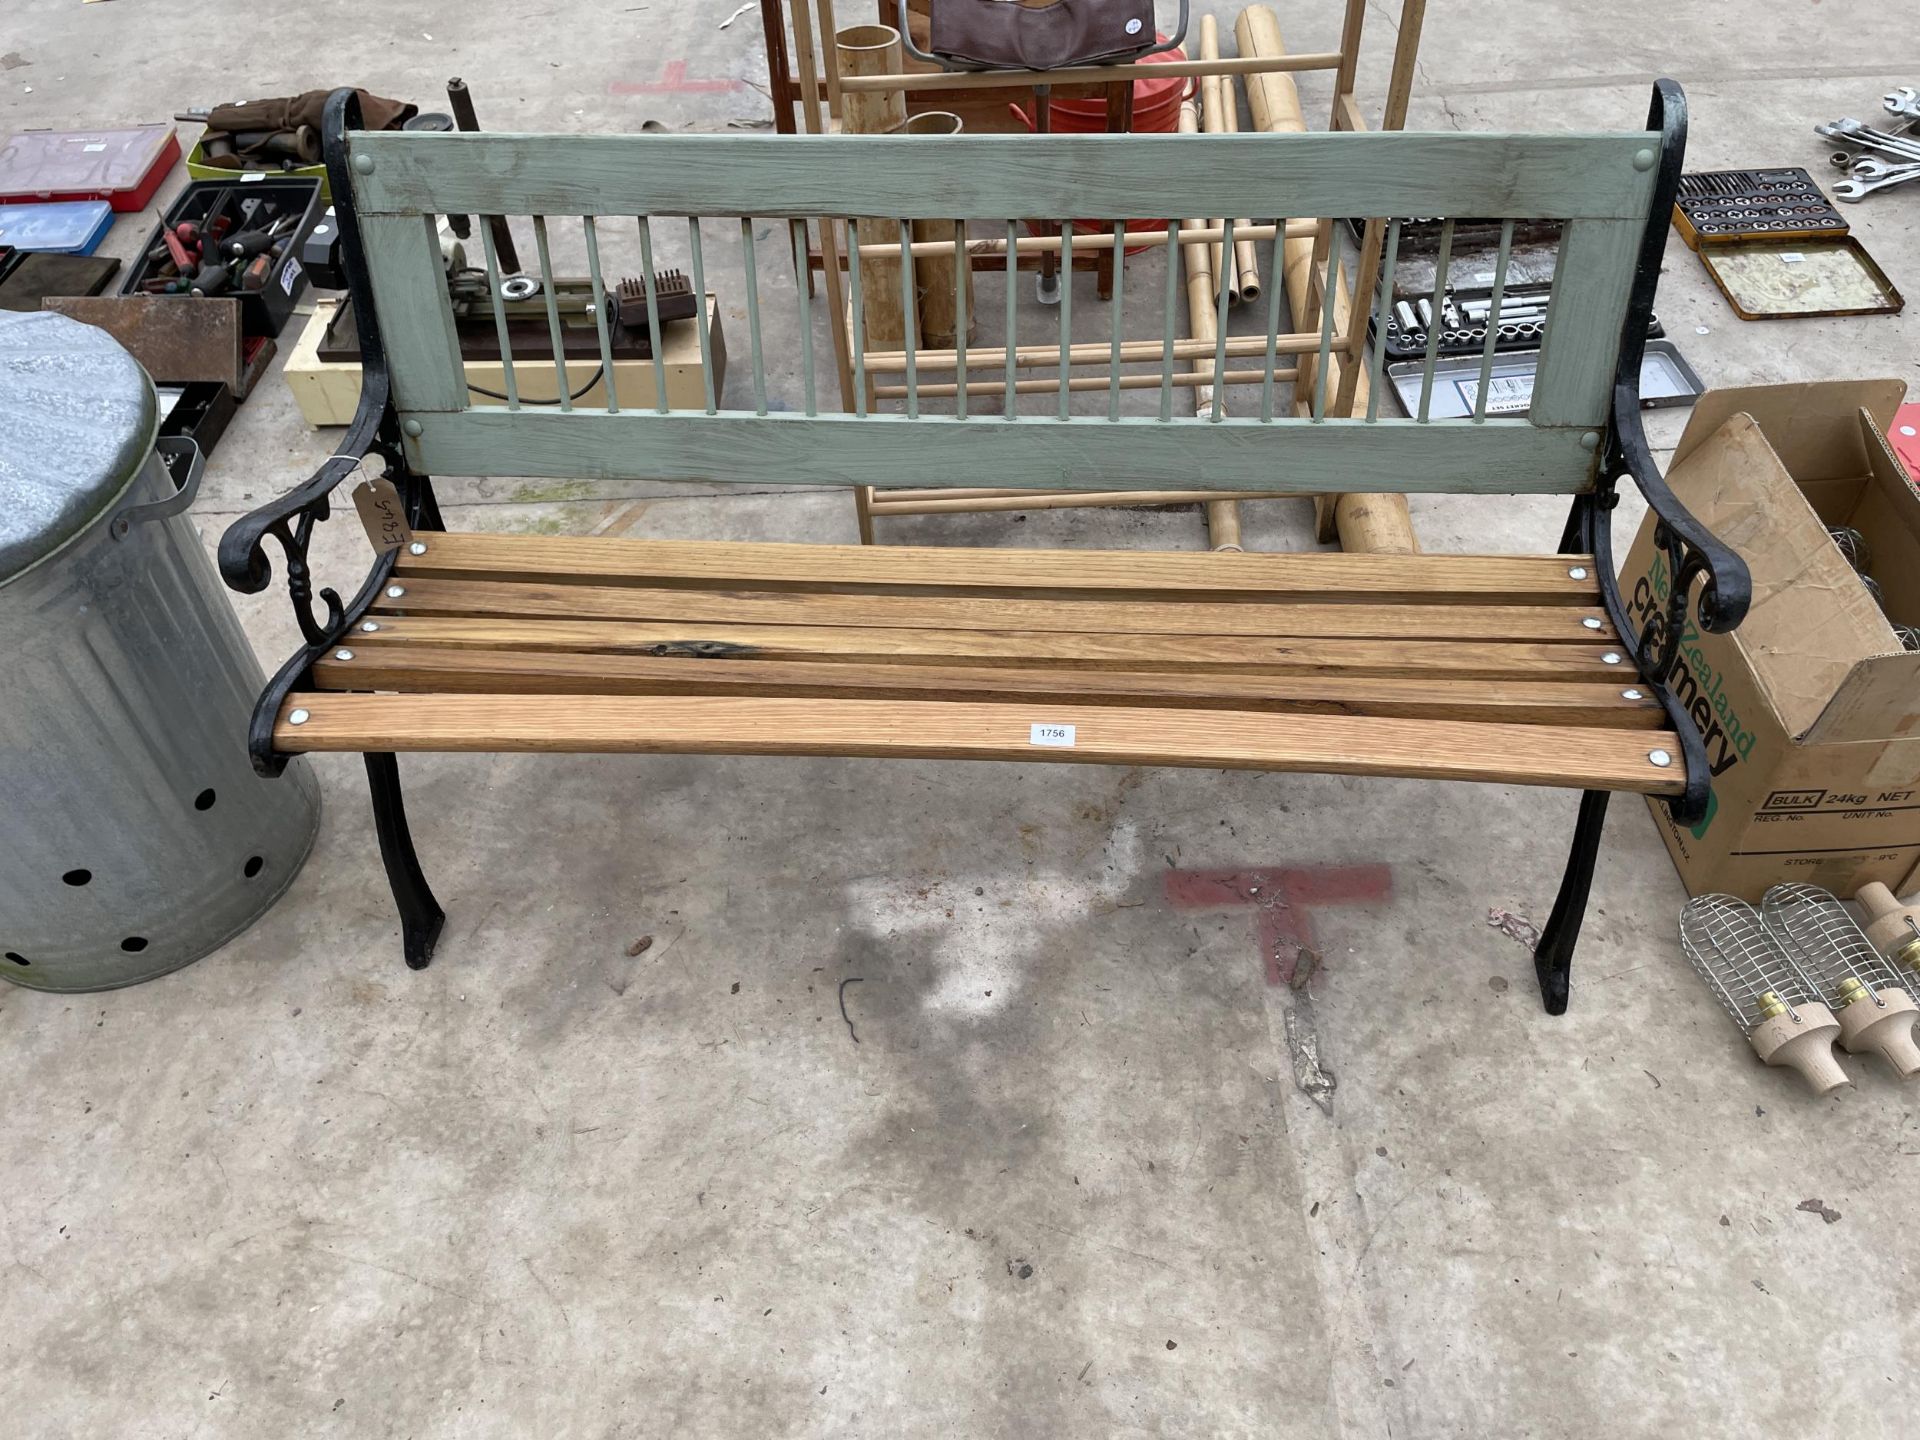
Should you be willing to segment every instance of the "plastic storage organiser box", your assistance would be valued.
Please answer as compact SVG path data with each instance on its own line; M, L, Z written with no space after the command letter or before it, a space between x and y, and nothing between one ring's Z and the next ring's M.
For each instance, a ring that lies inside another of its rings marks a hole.
M21 251L91 256L113 224L111 204L106 201L71 201L0 206L0 244Z
M173 126L158 124L103 131L28 131L12 134L0 148L0 204L37 201L105 200L119 213L144 209L181 153Z

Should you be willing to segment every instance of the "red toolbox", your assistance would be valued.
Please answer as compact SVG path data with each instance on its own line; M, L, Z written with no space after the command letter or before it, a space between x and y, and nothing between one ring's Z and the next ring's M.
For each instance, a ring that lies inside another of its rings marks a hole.
M180 160L181 151L174 128L166 123L96 131L23 131L12 134L0 148L0 203L38 201L107 200L115 212L141 211L149 204L169 170Z

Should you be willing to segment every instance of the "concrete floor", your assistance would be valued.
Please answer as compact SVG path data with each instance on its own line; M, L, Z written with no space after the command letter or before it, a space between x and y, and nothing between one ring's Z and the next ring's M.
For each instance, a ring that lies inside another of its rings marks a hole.
M183 973L130 991L67 999L0 988L1 1404L12 1436L1284 1436L1288 1437L1901 1436L1913 1433L1920 1280L1905 1232L1920 1141L1911 1105L1882 1071L1830 1106L1757 1065L1676 954L1679 885L1641 807L1616 805L1567 1018L1540 1014L1525 948L1486 924L1492 905L1544 917L1573 815L1571 794L1318 777L835 761L467 756L405 761L416 838L451 921L434 968L404 971L356 762L319 763L328 808L315 854L283 903L248 935ZM200 7L14 0L0 29L0 129L153 120L186 105L350 80L431 104L448 74L466 75L491 127L578 130L714 126L765 115L758 20L725 0L553 6L204 3ZM1654 73L1683 80L1694 102L1693 167L1824 163L1811 127L1920 77L1920 23L1904 4L1799 4L1435 6L1412 115L1435 129L1637 124ZM510 481L442 483L451 526L850 540L844 496L581 486L544 501ZM1659 310L1708 383L1920 373L1912 318L1741 325L1676 239ZM198 511L206 538L329 452L274 376L245 407L213 461ZM1202 547L1196 514L1115 512L890 522L894 541ZM1557 506L1438 499L1413 506L1429 549L1538 549L1558 532ZM1909 294L1920 294L1919 191L1853 210L1857 232ZM1326 1114L1295 1086L1287 1032L1314 1031L1338 1089ZM1308 941L1325 959L1308 992L1269 982L1267 949ZM1270 504L1248 526L1261 548L1305 543L1302 505ZM1330 44L1340 7L1324 0L1282 13L1294 44ZM292 643L277 596L239 604L265 657ZM340 523L322 556L344 582L364 563ZM1380 90L1390 6L1378 5L1365 84ZM148 222L121 221L109 246L131 254Z

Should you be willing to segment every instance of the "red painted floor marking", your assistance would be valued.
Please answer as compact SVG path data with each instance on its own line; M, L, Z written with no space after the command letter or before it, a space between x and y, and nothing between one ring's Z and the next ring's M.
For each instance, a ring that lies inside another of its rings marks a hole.
M665 62L660 80L651 82L617 81L608 86L612 95L682 94L691 93L727 93L745 88L744 82L733 78L713 79L693 79L689 77L689 64L684 58Z
M1301 947L1317 949L1310 910L1320 905L1375 903L1389 899L1392 891L1391 868L1383 863L1365 865L1256 867L1237 869L1178 869L1165 872L1165 894L1175 909L1207 909L1243 906L1255 907L1257 939L1268 985L1291 984Z

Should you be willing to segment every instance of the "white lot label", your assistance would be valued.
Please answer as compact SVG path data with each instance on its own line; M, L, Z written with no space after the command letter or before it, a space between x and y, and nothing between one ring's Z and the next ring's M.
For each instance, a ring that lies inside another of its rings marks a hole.
M1076 743L1074 725L1040 724L1036 723L1030 726L1030 743L1035 746L1074 747Z
M1805 257L1802 253L1794 252L1790 252L1781 254L1781 259L1782 263L1791 264L1803 263Z
M1495 376L1489 381L1487 412L1494 415L1525 414L1530 408L1534 375L1530 373L1510 376ZM1471 412L1476 405L1478 394L1478 381L1456 381L1456 388L1466 409Z

